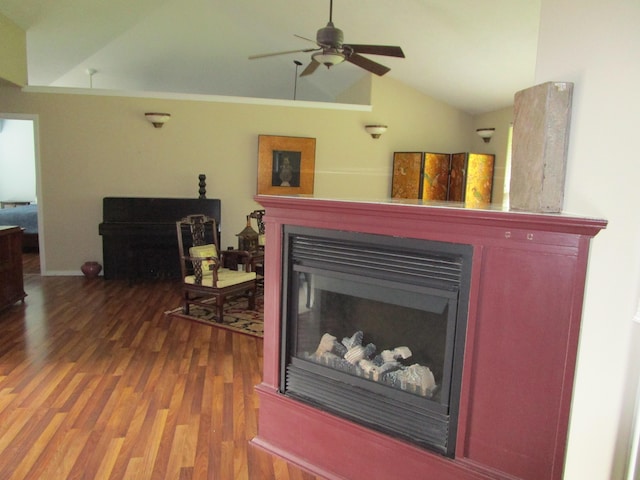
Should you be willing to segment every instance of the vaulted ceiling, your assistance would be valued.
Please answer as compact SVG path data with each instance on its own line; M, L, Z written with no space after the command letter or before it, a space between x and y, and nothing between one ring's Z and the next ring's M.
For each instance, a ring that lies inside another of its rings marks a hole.
M0 0L0 12L27 31L28 81L31 86L60 86L141 91L188 93L267 98L292 99L295 86L297 100L335 101L336 96L369 73L347 62L328 68L320 67L313 75L296 78L296 60L303 64L298 73L309 63L311 53L299 53L248 60L254 54L313 48L314 44L293 35L315 39L316 31L329 21L329 0ZM395 45L402 46L406 59L377 56L368 57L391 68L388 76L471 114L495 110L512 104L514 92L533 85L539 17L539 0L334 0L333 23L344 31L345 43Z

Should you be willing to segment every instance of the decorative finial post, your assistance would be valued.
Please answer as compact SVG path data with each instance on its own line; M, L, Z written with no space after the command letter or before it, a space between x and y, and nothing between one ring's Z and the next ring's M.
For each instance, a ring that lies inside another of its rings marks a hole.
M199 199L206 199L206 175L204 174L199 174L198 179L199 177Z

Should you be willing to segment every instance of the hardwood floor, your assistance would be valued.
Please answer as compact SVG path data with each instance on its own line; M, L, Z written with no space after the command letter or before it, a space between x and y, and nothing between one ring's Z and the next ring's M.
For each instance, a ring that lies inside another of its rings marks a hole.
M40 274L40 258L38 253L23 253L23 272L25 275L36 274Z
M0 479L112 479L321 480L316 477L247 443L257 432L258 400L253 388L261 379L263 340L167 316L163 312L179 304L179 292L176 283L162 282L141 283L131 287L125 282L77 277L43 277L25 266L26 301L0 313Z

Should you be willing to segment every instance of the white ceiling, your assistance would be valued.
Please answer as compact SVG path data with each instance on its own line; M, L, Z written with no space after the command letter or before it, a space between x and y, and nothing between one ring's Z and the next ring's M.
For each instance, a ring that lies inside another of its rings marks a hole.
M83 87L140 91L188 93L293 99L296 59L302 62L299 73L310 60L310 52L249 60L249 55L309 48L314 45L293 35L315 39L316 30L325 26L329 18L329 0L0 0L0 12L26 30L29 85ZM344 31L345 43L395 45L403 47L406 59L377 56L368 57L392 68L387 75L433 97L472 114L490 111L512 105L514 92L533 85L537 41L540 0L334 0L333 23ZM343 63L328 70L321 66L312 76L298 78L296 99L301 100L333 101L335 96L368 73L352 64ZM91 78L88 69L98 70Z

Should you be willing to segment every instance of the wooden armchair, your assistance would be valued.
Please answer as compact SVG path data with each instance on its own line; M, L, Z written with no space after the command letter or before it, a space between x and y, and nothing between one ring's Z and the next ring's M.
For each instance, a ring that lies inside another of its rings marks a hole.
M256 273L252 271L249 253L236 250L220 251L216 224L215 220L204 215L190 215L176 222L181 267L183 295L183 312L188 315L191 304L216 311L218 323L222 321L225 300L231 296L246 296L248 300L248 308L254 310L257 284ZM234 257L228 263L235 265L237 269L224 268L226 256Z

